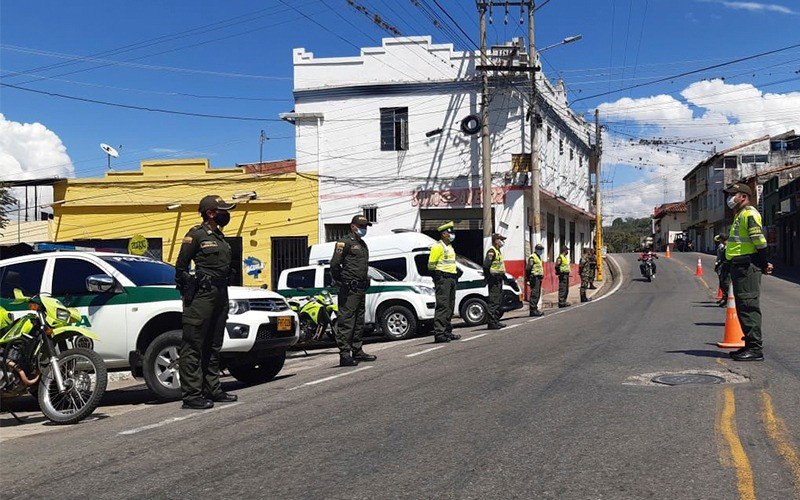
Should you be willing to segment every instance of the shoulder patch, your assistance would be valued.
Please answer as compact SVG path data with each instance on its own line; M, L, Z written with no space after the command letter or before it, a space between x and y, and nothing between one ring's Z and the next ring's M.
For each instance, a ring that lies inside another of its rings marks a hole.
M185 244L191 244L193 240L194 239L190 236L187 236L183 238L182 243Z
M340 254L344 252L343 251L345 247L345 242L341 241L340 241L336 243L335 251Z

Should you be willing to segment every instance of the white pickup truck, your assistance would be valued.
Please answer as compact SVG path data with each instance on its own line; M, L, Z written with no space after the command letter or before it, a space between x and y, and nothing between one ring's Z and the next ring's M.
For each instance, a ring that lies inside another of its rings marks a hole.
M76 307L83 317L80 325L91 329L101 339L91 347L102 356L109 370L131 370L134 376L143 377L149 388L160 397L170 399L180 397L178 355L182 333L182 300L174 284L175 271L173 266L148 257L114 253L65 251L29 255L0 261L0 305L11 312L23 306L12 303L14 288L21 288L26 295L45 293L54 296L70 307ZM275 377L283 367L287 348L297 342L299 333L297 316L290 309L285 299L276 293L261 289L230 286L229 290L230 308L222 351L222 365L237 379L246 383L264 382ZM110 291L102 293L87 291L86 278L113 281Z

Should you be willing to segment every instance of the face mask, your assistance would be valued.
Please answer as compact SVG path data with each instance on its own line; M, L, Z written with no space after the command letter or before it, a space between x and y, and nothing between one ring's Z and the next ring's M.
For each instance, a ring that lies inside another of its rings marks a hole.
M358 229L357 227L356 233L359 237L363 237L366 236L367 232L367 228L365 227L359 227Z
M539 256L541 257L542 253L543 255L543 251L542 249L538 249L534 251L536 252L535 253Z
M449 235L449 241L451 242L455 240L456 238L456 234L454 233L448 233Z
M219 212L213 218L216 223L219 227L223 227L227 225L230 221L231 215L227 212Z
M732 196L728 198L727 203L728 207L732 209L733 209L736 207L737 203L735 200L735 196Z
M505 244L501 241L500 240L497 244L497 248L502 248L504 245Z

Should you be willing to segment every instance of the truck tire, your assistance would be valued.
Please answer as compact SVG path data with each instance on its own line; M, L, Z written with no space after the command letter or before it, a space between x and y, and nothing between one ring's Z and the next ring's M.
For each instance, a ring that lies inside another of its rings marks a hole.
M154 339L146 350L143 359L143 376L147 386L160 399L169 400L178 399L182 396L179 375L179 352L182 341L182 330L172 330L161 334Z
M255 362L241 365L232 365L228 367L230 374L239 381L249 385L263 383L273 379L281 370L285 363L286 355L285 351L279 354L264 357Z
M488 309L487 302L481 298L473 297L468 299L462 304L459 312L462 319L468 326L474 326L486 323L488 316Z
M380 320L381 329L385 337L391 340L401 340L409 338L415 335L417 330L417 322L414 313L405 306L397 305L389 307L383 311Z

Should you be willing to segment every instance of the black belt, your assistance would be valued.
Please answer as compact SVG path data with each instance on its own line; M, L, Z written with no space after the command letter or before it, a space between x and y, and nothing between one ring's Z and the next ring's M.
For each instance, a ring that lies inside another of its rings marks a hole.
M206 284L218 287L227 287L229 283L229 277L212 277L205 275L201 275L198 281L202 284Z

